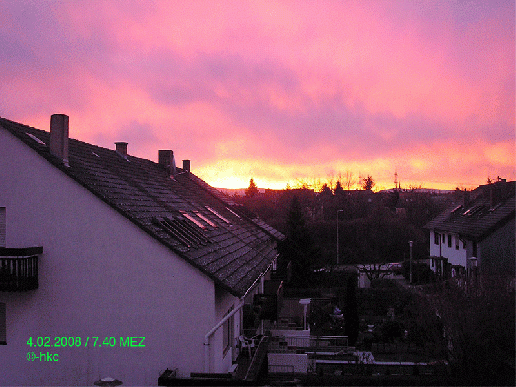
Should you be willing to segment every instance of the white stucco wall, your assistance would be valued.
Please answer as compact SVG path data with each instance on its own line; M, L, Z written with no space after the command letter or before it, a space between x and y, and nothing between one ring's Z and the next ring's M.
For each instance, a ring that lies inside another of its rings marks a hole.
M233 336L230 342L230 349L225 352L223 344L223 337L224 329L222 325L210 338L210 359L211 363L209 372L227 372L233 362L236 352L235 353L236 343L235 338L240 335L241 327L241 318L242 308L234 314L232 319L233 323ZM217 322L221 321L229 310L232 308L237 308L240 303L238 298L219 288L216 288L215 296L216 298L216 310Z
M122 380L125 385L155 385L161 370L178 367L180 375L187 376L191 372L202 372L204 367L203 338L215 323L221 311L215 310L215 287L212 281L76 183L10 134L0 129L0 207L6 207L7 230L6 247L43 246L44 252L39 261L39 289L27 292L0 292L0 302L7 305L7 345L0 345L0 385L92 385L95 380L108 376ZM50 344L59 336L89 338L89 347L57 348L29 348L26 343L29 338L50 337ZM144 348L119 348L119 338L127 336L145 337ZM58 362L26 361L27 352L59 353ZM116 337L116 347L93 348L93 337Z
M452 242L451 247L448 247L448 238L451 233L440 233L440 244L434 244L434 230L430 230L430 256L441 256L448 259L448 263L452 265L458 265L462 266L466 269L467 253L467 249L463 249L463 242L459 238L458 234L452 234ZM456 244L458 241L459 249L456 249ZM446 237L444 241L443 235ZM435 265L433 268L435 272Z

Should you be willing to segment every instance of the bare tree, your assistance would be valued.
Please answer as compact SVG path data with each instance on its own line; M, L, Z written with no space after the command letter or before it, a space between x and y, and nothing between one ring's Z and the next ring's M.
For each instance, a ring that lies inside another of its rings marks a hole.
M356 184L356 180L355 179L352 171L348 170L346 170L344 177L344 186L348 191Z
M377 262L378 263L362 264L356 266L359 271L364 272L367 277L371 282L374 280L383 278L390 273L386 264Z

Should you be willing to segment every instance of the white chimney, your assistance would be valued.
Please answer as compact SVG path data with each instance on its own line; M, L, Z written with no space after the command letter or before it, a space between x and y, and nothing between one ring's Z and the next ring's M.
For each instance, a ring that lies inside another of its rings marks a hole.
M64 114L52 114L50 122L50 150L51 154L57 157L62 160L65 165L68 165L68 150L69 128L69 117Z
M173 151L171 150L159 150L158 153L158 163L166 169L172 178L176 173L176 166Z
M116 152L118 152L122 157L126 158L127 156L127 147L128 143L126 142L115 142L116 148Z

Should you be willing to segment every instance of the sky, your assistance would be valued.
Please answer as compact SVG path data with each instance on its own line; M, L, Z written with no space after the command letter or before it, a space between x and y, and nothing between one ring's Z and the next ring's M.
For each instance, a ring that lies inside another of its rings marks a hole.
M172 149L179 167L184 159L190 159L192 172L217 188L247 188L252 177L259 187L282 189L288 185L333 183L341 176L352 174L354 180L371 175L378 189L393 187L395 171L402 186L446 189L473 188L493 178L515 179L515 1L458 0L270 1L90 1L0 0L0 116L49 131L50 114L62 113L70 116L70 137L112 149L115 141L127 141L129 154L157 161L159 149Z

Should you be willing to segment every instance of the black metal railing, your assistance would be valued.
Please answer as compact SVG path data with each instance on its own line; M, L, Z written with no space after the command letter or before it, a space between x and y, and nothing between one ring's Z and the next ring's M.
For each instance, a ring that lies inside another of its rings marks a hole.
M0 291L24 291L38 289L38 255L42 253L42 247L36 247L34 248L0 248Z
M253 356L245 377L244 380L248 382L254 382L258 380L263 370L267 365L267 354L269 338L268 336L263 336Z

